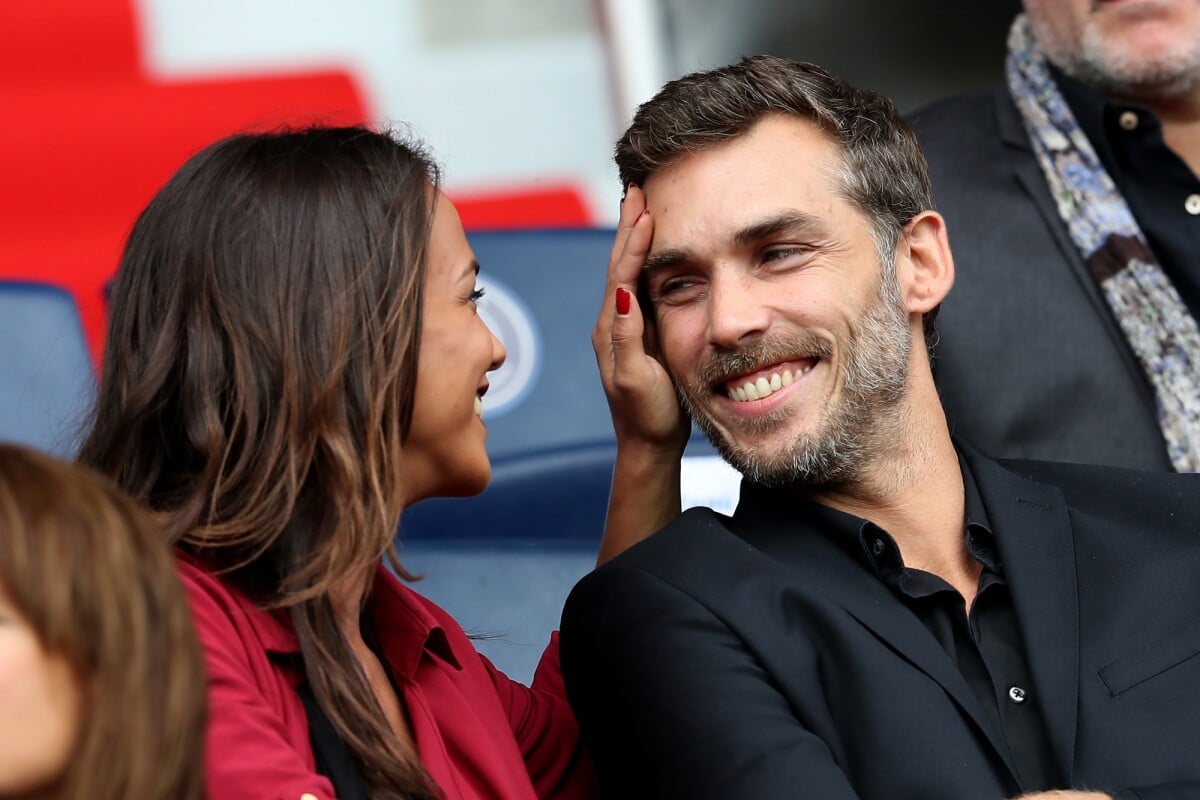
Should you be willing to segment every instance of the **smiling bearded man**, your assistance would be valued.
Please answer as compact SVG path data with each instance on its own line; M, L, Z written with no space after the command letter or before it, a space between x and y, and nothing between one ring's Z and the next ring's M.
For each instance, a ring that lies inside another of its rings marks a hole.
M933 318L955 279L946 226L934 207L926 166L912 132L886 98L853 88L815 66L760 56L672 82L640 109L616 150L626 194L604 307L593 338L603 379L661 398L659 452L644 461L675 469L687 430L674 394L727 459L746 475L733 517L694 508L580 581L563 614L561 654L565 681L607 797L625 800L775 800L784 796L842 800L1055 798L1157 800L1200 797L1200 624L1200 477L1031 461L998 463L951 435L930 370Z

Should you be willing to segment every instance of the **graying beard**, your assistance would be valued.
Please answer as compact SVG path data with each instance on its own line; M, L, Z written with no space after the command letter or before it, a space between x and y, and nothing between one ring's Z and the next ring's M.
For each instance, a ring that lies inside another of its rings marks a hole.
M773 463L761 457L755 448L739 449L723 439L715 425L693 403L681 385L676 388L684 410L727 462L753 482L774 487L798 483L812 487L845 484L857 480L897 416L899 402L904 394L911 338L893 267L885 261L874 301L859 325L851 329L840 415L830 426L821 424L828 420L821 418L817 432L800 436L787 450L791 458ZM769 346L720 356L701 373L736 374L764 363L761 357L773 347ZM748 422L747 427L753 434L766 435L779 428L790 414L783 411ZM698 382L698 394L712 386L714 381ZM734 365L745 364L739 371Z
M1137 64L1119 56L1115 58L1094 29L1088 28L1084 33L1076 52L1055 52L1051 59L1064 73L1104 94L1116 96L1145 96L1164 99L1179 97L1192 92L1200 83L1200 43L1193 44L1190 50L1176 52L1170 59L1153 59Z

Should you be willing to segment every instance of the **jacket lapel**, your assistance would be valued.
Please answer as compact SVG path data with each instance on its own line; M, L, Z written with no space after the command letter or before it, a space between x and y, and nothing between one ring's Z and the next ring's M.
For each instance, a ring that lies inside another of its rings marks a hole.
M990 743L996 755L1009 771L1016 786L1016 771L1002 734L991 717L984 714L975 695L953 662L926 628L863 563L826 535L811 528L796 512L796 503L778 502L784 493L780 490L769 491L744 483L740 502L732 521L733 531L758 550L795 571L809 591L834 601L894 652L936 682Z
M1143 371L1113 315L1112 310L1071 238L1047 186L1046 179L1030 145L1023 121L1005 86L996 89L995 102L997 125L1001 139L1013 156L1010 161L1015 178L1044 219L1051 234L1085 295L1095 311L1121 360L1139 388L1146 403L1153 409L1155 403Z
M977 483L1000 549L1004 579L1010 587L1038 700L1055 755L1067 785L1071 785L1078 703L1079 645L1078 595L1073 533L1065 500L1057 488L1025 479L960 443Z

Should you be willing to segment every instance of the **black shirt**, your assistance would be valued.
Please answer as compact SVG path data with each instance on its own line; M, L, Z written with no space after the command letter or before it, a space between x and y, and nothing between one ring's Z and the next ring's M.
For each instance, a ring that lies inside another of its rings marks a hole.
M894 537L872 522L819 505L817 513L823 528L835 536L855 538L863 558L882 582L917 616L948 655L980 701L980 705L1009 748L1023 792L1035 792L1063 785L1052 756L1039 701L1035 695L1024 645L992 531L974 479L966 462L960 460L965 490L966 523L964 533L967 552L982 565L977 594L968 615L961 594L938 575L905 567Z
M1119 189L1160 264L1194 317L1200 318L1200 225L1200 181L1185 162L1165 143L1161 122L1155 114L1142 106L1110 100L1051 67L1051 72L1078 124L1093 146L1102 164Z

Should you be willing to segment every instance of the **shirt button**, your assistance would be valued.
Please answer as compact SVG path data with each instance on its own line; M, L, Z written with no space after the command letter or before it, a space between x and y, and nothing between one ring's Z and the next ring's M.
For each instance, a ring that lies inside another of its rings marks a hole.
M1008 689L1008 696L1013 703L1019 705L1023 704L1027 698L1027 694L1025 690L1019 686L1013 685Z
M1185 210L1192 215L1200 215L1200 194L1193 194L1188 196L1185 202Z
M1127 131L1131 131L1138 127L1139 121L1137 114L1132 111L1126 110L1120 114L1118 120L1121 127Z
M883 554L885 547L885 542L881 539L876 539L872 545L872 551L875 556L879 556Z

